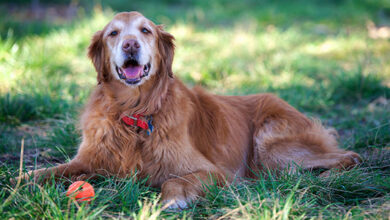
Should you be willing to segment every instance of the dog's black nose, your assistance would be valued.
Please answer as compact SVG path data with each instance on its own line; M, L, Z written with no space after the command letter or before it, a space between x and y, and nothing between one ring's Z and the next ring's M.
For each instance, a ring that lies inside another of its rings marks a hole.
M125 53L132 55L136 55L139 51L140 47L140 45L137 40L133 39L128 39L123 42L122 49Z

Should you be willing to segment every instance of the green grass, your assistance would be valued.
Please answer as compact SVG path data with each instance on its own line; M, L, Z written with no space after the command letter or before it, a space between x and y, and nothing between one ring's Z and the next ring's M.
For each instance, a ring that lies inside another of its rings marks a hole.
M133 218L137 219L162 218L171 219L184 218L294 219L321 218L344 219L387 219L390 215L390 65L390 39L370 39L366 23L371 21L379 25L390 25L390 3L386 0L298 0L293 3L283 0L208 1L204 0L124 1L119 0L96 2L81 0L77 12L71 20L56 16L38 20L27 16L31 1L19 0L8 4L0 3L0 84L0 198L3 202L0 206L0 219L54 218L58 219ZM96 82L96 73L86 55L86 49L94 32L102 28L117 11L138 10L157 23L163 23L176 38L177 49L173 67L175 74L189 86L199 84L215 93L241 95L267 91L275 93L309 116L321 118L326 125L335 127L339 131L341 147L359 152L365 158L362 165L350 171L320 179L316 173L304 172L263 177L223 188L213 185L209 187L206 197L198 200L187 210L177 213L163 211L158 203L159 190L148 187L142 180L136 181L131 177L125 179L103 178L92 182L97 192L96 198L89 204L77 204L64 196L69 181L41 186L31 184L21 185L14 193L8 178L17 176L21 140L25 139L25 170L71 159L76 152L80 134L77 128L78 115ZM19 13L8 13L13 3L20 9ZM59 0L56 6L67 6L68 0ZM48 1L42 0L44 8L49 6Z

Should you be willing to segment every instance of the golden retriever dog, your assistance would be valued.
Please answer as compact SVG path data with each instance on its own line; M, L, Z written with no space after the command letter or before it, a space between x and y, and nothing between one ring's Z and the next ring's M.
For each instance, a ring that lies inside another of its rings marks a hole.
M161 187L161 199L170 209L185 209L190 202L205 193L204 186L208 184L227 184L236 178L255 177L255 172L286 169L292 170L301 169L344 169L352 167L361 161L358 154L338 148L335 131L323 127L319 121L310 119L279 98L271 94L259 94L244 96L224 96L211 94L198 87L188 89L172 72L175 45L173 36L137 12L118 13L103 29L95 34L88 49L88 55L91 59L97 72L97 84L81 116L80 125L82 132L82 140L77 154L70 162L46 169L42 169L31 172L25 176L46 179L51 176L79 179L89 178L95 175L113 175L120 177L135 175L139 178L147 178L150 186Z

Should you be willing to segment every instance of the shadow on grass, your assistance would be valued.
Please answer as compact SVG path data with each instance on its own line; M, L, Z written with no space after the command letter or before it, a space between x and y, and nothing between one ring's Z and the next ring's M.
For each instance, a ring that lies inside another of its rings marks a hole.
M55 118L72 110L76 106L67 101L60 98L55 98L40 93L36 94L13 94L7 93L0 96L0 121L12 125L19 125L24 122L41 119L50 118Z
M267 86L258 81L246 82L227 92L227 94L238 95L254 94L261 92L269 92L277 94L289 103L300 110L319 113L323 113L336 105L343 104L357 104L363 101L367 101L370 102L379 97L390 97L390 88L383 84L382 80L374 75L364 75L360 72L354 72L350 74L339 74L336 79L332 79L332 84L328 85L321 82L311 85L295 80L285 86L279 87L273 87L271 83Z
M375 75L371 74L364 75L362 71L358 71L352 74L343 74L338 76L333 87L332 99L339 103L346 103L344 102L352 103L357 102L363 99L367 99L372 101L373 99L381 96L390 98L390 88L383 84L383 80Z

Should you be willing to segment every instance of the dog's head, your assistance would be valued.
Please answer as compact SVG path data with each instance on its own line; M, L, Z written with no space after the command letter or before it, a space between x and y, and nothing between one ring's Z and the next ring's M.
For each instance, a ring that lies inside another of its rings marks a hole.
M135 87L142 84L155 74L165 74L172 77L172 64L174 53L174 37L163 30L162 26L156 25L141 14L137 12L124 12L116 15L111 22L107 24L105 28L94 35L88 51L88 55L91 59L95 67L98 74L97 78L99 83L106 82L113 80L118 80L131 87Z

